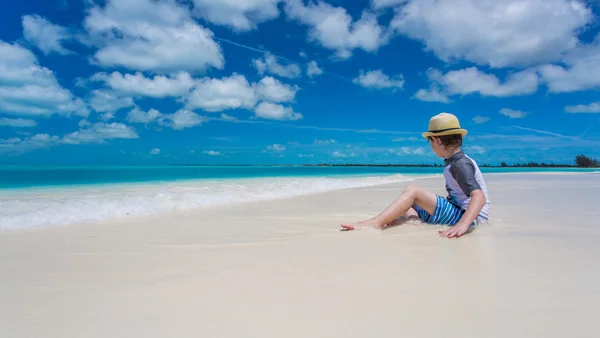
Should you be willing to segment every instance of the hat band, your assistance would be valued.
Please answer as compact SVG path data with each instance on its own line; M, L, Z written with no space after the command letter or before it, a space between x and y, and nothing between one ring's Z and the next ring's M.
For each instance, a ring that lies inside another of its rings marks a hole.
M427 132L434 133L438 133L454 130L458 130L462 128L458 128L454 127L456 128L452 128L437 130L431 130Z

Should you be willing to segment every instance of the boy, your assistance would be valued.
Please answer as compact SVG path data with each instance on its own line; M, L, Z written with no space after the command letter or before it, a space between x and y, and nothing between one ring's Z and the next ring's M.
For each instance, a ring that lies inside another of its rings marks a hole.
M468 231L469 227L487 221L489 216L490 204L486 185L476 162L467 156L461 149L463 137L467 134L467 130L461 128L456 116L446 113L440 113L430 119L428 131L422 134L429 142L434 153L439 157L445 159L444 175L448 194L446 198L439 196L416 185L409 185L402 193L390 206L377 216L369 220L352 224L343 224L342 227L347 230L370 225L380 229L390 226L401 224L407 220L417 218L426 223L452 226L448 229L438 231L442 237L451 238L460 237ZM398 218L404 216L403 220Z

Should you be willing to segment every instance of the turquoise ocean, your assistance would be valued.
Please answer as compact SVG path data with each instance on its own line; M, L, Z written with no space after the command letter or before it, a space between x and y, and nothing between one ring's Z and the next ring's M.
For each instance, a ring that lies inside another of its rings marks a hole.
M441 175L443 167L351 167L329 166L318 167L299 166L0 166L0 230L83 223L119 217L150 215L172 211L303 195L340 189L353 188L409 181L425 176ZM560 168L482 168L482 173L557 172L586 172L595 170Z

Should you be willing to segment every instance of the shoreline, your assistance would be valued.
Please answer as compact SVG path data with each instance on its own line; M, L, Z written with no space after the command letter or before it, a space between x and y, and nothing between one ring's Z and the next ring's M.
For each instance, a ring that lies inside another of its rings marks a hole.
M227 206L242 206L250 203L292 199L304 196L317 196L324 193L373 188L443 178L442 174L422 174L408 175L390 174L376 176L366 175L335 177L280 177L275 179L271 177L225 180L229 183L241 184L238 189L246 190L255 184L255 192L247 191L247 198L242 195L230 200L219 200L227 197L227 191L215 191L212 196L209 192L202 192L211 187L219 187L223 180L197 180L175 181L147 184L143 183L68 187L64 188L59 187L18 189L4 199L5 203L4 220L0 219L0 232L45 228L49 227L84 226L98 222L117 222L124 219L134 219L191 211L198 211ZM45 203L45 208L56 208L56 217L69 217L71 221L55 221L47 220L45 224L29 223L25 217L33 217L39 219L44 216L35 214L19 216L18 212L6 211L12 200L21 203ZM307 189L303 182L315 184L320 179L326 184L347 182L348 186L333 186L300 192L293 190L271 196L254 196L255 193L268 194L274 182L278 182L290 189L288 182L294 182L299 189ZM83 206L97 204L100 209L103 203L115 204L120 198L122 203L113 206L117 215L110 215L110 208L95 218L90 215L81 214L79 221L65 214L71 212L79 205ZM486 173L483 177L508 176L506 177L564 176L594 174L585 172L560 172L542 173L538 172L526 173ZM160 195L179 200L180 205L175 201L166 200L167 206L161 206ZM203 196L213 198L216 202L206 202ZM138 204L144 202L146 206L132 204L137 200ZM152 208L142 212L139 207ZM193 200L188 199L189 194L193 194ZM262 189L260 184L269 184ZM363 180L382 180L373 182Z

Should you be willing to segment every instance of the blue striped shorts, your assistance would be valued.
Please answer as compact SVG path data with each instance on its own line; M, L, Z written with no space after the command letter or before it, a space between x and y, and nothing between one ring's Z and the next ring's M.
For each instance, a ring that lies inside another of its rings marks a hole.
M447 225L451 226L455 225L459 222L463 215L464 211L455 205L451 203L445 198L438 195L436 203L436 207L433 215L431 215L425 210L416 204L414 207L417 212L420 219L424 222L430 224L434 224ZM473 222L472 226L476 224Z

